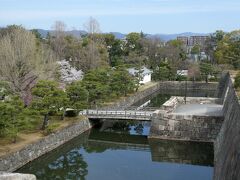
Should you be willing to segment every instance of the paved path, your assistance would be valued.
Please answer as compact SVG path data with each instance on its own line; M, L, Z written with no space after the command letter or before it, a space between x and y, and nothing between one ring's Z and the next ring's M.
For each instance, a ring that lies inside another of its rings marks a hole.
M185 105L181 105L174 110L173 113L176 114L196 115L200 115L217 116L223 116L222 110L223 106L222 105L214 104L183 104Z

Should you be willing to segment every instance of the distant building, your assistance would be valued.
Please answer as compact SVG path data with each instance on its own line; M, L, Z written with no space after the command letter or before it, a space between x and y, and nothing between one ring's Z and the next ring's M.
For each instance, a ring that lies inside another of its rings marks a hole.
M188 46L188 37L186 36L178 36L177 39L178 40L182 42L184 44L182 45Z
M143 67L139 70L138 70L135 68L129 68L128 71L131 75L135 76L140 72L141 72L142 80L138 83L143 84L144 84L151 81L151 78L152 70L149 69L145 67Z
M188 46L192 46L199 45L202 47L205 46L206 42L209 37L210 36L190 36L188 40Z
M203 47L206 43L206 42L209 37L210 36L189 36L191 37L183 36L179 36L178 35L177 40L181 40L179 41L183 42L184 45L192 47L192 46L199 45Z

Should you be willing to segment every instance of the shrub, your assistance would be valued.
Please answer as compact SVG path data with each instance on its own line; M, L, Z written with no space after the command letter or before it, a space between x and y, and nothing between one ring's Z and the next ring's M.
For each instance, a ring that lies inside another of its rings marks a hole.
M49 125L43 132L44 135L46 136L50 134L55 132L60 125L60 123L53 123Z

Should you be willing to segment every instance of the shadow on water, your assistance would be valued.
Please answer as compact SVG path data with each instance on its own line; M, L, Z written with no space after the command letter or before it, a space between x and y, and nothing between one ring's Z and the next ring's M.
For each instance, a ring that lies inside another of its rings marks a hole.
M138 163L141 168L143 165L145 170L144 175L141 179L144 179L145 175L155 173L155 178L166 161L171 164L178 164L178 170L180 164L186 164L202 166L213 166L213 145L209 143L182 142L178 141L156 140L148 139L147 135L149 131L150 123L148 122L118 121L115 120L111 121L103 121L95 126L92 130L84 133L53 151L29 163L17 171L23 173L33 173L40 179L93 179L90 175L99 172L99 168L94 169L94 165L100 164L101 167L107 167L107 163L112 163L111 168L119 169L121 167L121 163L128 163L131 168L122 172L127 174L139 168L131 165L132 161L131 162L126 159L129 155ZM123 157L113 157L119 158L117 162L112 156L114 155ZM192 166L187 166L187 171L190 171ZM145 167L143 163L148 163L149 165ZM103 158L103 161L99 160L99 156ZM124 179L133 179L129 177L124 177ZM104 179L107 177L99 177L100 179ZM123 178L121 174L118 179ZM164 172L168 174L172 172Z

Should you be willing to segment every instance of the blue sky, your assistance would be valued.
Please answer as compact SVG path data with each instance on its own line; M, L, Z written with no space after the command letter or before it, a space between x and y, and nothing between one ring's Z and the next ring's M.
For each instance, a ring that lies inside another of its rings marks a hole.
M38 28L51 29L52 25L55 21L60 20L65 22L69 30L74 29L83 29L83 25L91 15L100 22L102 32L121 32L126 33L135 31L140 32L141 30L146 33L165 33L196 32L201 32L205 33L214 31L220 29L227 31L238 29L240 29L240 0L0 0L0 26L5 26L11 24L21 24L27 28Z

